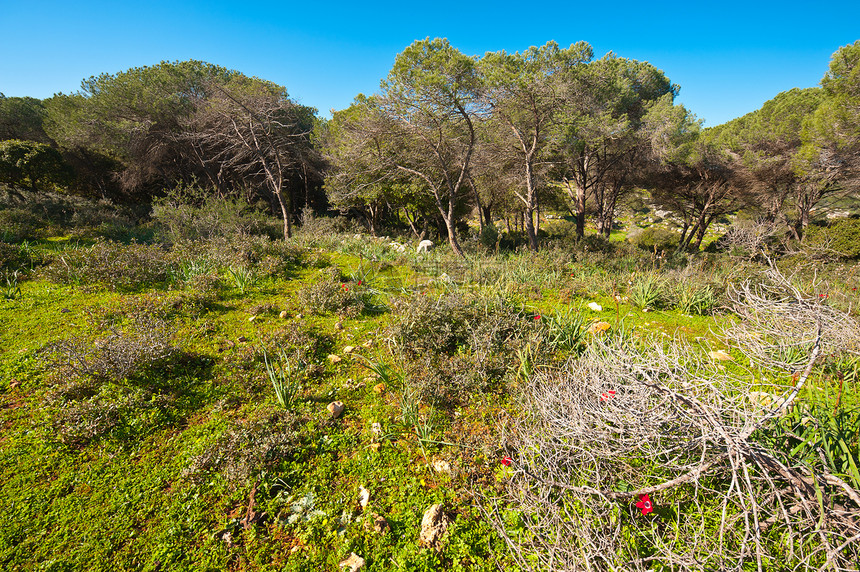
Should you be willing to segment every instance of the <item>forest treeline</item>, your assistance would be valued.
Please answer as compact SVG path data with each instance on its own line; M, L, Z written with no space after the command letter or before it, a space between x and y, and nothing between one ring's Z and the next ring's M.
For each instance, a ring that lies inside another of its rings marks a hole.
M322 120L314 108L296 103L282 86L201 61L169 62L84 79L80 91L44 99L0 96L0 179L9 193L50 190L119 202L149 202L176 187L196 186L215 196L237 198L266 208L281 218L285 238L302 210L337 211L359 218L372 233L397 225L421 237L434 234L445 238L458 254L466 219L476 214L482 231L500 219L524 232L529 248L538 249L540 210L568 211L576 221L575 233L581 237L590 218L599 233L609 236L623 197L636 190L647 190L653 203L674 213L681 224L680 246L698 248L712 222L743 207L780 226L799 240L817 212L845 196L856 195L860 160L860 40L835 52L820 87L781 92L755 112L706 130L691 111L674 101L680 88L652 64L609 54L597 59L584 41L564 48L552 42L517 53L489 52L481 57L466 56L443 39L416 41L399 54L376 94L357 96L351 106Z

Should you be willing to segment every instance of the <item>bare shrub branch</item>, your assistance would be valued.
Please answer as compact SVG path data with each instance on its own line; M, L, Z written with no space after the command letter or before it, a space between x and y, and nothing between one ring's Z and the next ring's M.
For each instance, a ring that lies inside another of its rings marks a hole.
M757 365L793 372L766 382L741 365L722 366L680 340L639 345L624 339L596 340L579 359L569 361L563 368L539 370L529 381L522 396L522 413L505 434L512 462L497 493L478 493L485 514L506 540L520 566L529 570L641 570L665 567L674 570L780 569L789 570L856 570L860 561L858 492L837 476L793 460L788 452L764 444L757 436L791 405L822 352L856 352L859 328L853 320L794 288L788 279L774 273L767 284L739 286L733 298L743 323L726 332ZM649 515L633 506L645 494L656 509ZM786 348L799 349L791 360L779 352Z

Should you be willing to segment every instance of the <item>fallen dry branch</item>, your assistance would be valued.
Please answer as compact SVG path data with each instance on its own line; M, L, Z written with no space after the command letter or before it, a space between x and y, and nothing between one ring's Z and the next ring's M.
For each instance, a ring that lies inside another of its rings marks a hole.
M737 289L734 299L743 322L731 331L755 368L725 367L703 356L701 351L679 341L654 343L646 352L629 340L598 340L578 359L572 360L562 369L535 373L523 393L522 414L506 435L512 461L501 494L479 495L484 512L506 540L519 564L527 570L643 570L663 566L673 570L857 570L860 565L860 495L848 483L828 471L796 463L783 451L765 446L757 436L791 408L822 354L857 351L858 324L784 281L756 287L746 284ZM754 373L763 367L786 383L767 382ZM656 507L654 514L645 509L645 499ZM777 374L780 367L794 375Z

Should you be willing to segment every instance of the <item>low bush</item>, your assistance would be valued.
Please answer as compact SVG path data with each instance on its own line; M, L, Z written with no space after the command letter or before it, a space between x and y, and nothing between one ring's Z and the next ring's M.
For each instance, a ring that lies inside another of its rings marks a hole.
M126 433L157 425L166 420L165 410L173 401L170 397L163 395L155 395L140 388L128 388L107 387L98 394L78 400L57 399L49 400L49 404L54 406L51 418L51 425L59 441L68 445L80 446L116 431Z
M40 230L47 226L47 222L30 209L18 208L10 208L0 210L0 241L7 242L16 242L27 239L39 238Z
M192 184L175 188L165 198L154 201L152 216L162 240L170 244L193 240L210 240L220 237L228 237L254 235L261 235L277 238L281 227L278 220L236 198L222 197L215 195L211 191Z
M820 226L812 225L807 228L804 241L810 247L825 248L836 257L851 259L860 258L860 218L843 218L831 222L826 226Z
M649 251L666 252L676 248L679 243L680 237L678 233L667 229L655 226L650 226L631 238L630 242L639 248Z
M516 308L510 306L501 298L487 297L457 291L434 297L419 293L395 304L396 319L389 329L388 334L395 343L412 353L444 353L453 354L462 348L479 355L488 355L495 352L511 349L510 344L519 339L527 338L534 328L532 319Z
M133 321L125 327L109 324L102 327L110 333L97 337L82 335L69 338L50 344L43 350L55 378L62 381L83 377L101 381L121 381L165 361L177 352L177 348L171 344L172 328L165 320L146 313L142 313L133 317Z
M114 290L125 291L134 291L165 284L174 268L173 262L167 252L156 246L135 243L123 244L105 241L99 241L90 247L70 248L56 255L50 265L43 270L44 274L49 280L59 283L81 286L98 285Z
M262 471L272 469L285 459L300 443L298 432L300 419L288 411L262 409L257 411L252 419L234 422L199 453L191 458L184 474L193 478L201 478L212 472L219 473L230 482L245 484Z
M361 291L361 286L345 281L340 269L336 267L332 267L319 272L316 281L299 289L296 293L299 302L305 307L320 315L334 312L352 317L359 316L366 306Z

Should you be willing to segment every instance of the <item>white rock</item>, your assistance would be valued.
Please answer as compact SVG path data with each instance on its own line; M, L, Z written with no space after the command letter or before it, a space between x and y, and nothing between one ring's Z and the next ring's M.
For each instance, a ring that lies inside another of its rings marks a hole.
M432 241L428 240L422 240L419 244L416 251L417 253L428 252L432 249L434 245Z
M446 461L441 459L437 459L432 462L432 466L434 470L438 473L443 473L447 474L451 472L450 464Z
M370 497L369 491L362 486L360 486L359 493L359 504L362 509L364 509L368 506Z
M603 310L602 306L595 302L590 302L587 306L589 306L587 307L593 311L598 312L599 312Z

